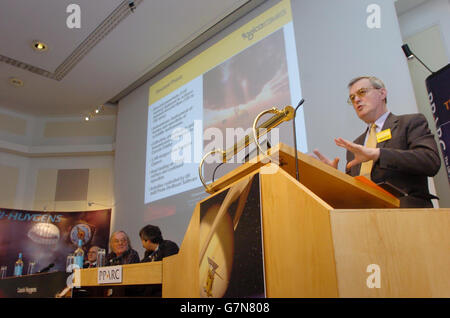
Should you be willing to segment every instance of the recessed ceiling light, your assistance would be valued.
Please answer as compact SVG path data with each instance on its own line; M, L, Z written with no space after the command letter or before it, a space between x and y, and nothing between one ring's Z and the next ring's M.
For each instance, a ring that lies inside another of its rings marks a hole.
M36 41L38 40L34 41L33 40L32 46L35 51L42 52L47 50L48 48L48 46L44 43L40 41Z
M21 79L12 77L13 78L9 78L9 83L14 86L19 87L20 87L24 86L24 82Z

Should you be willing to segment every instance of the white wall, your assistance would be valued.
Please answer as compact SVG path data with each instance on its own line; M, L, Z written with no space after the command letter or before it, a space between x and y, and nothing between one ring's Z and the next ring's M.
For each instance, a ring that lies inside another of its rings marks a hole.
M139 229L143 227L145 210L144 205L144 187L146 150L148 85L143 85L119 102L117 125L115 161L114 169L115 181L114 190L116 203L112 221L112 232L118 230L122 230L128 233L133 243L134 248L138 250L140 243L137 236Z
M417 108L405 57L401 49L402 41L394 6L392 0L352 0L340 1L318 0L292 0L292 6L303 97L307 100L304 105L308 144L310 149L318 148L330 156L339 155L345 163L345 152L334 145L333 138L339 136L350 139L357 137L364 129L363 123L358 119L353 110L346 102L348 94L347 86L348 80L360 75L370 74L380 77L386 83L389 93L389 107L392 112L399 114L417 112ZM149 86L182 64L276 3L278 1L268 1L148 82L137 89L119 103L116 144L115 175L116 181L115 186L116 208L113 229L121 229L128 232L136 249L142 253L138 236L139 229L147 223L144 201L144 186L148 92ZM181 242L192 211L185 211L184 215L176 215L170 220L171 226L166 223L162 229L163 235L169 233L167 238ZM379 3L381 10L381 29L369 29L366 24L368 4ZM160 226L160 219L151 222ZM339 166L343 170L344 163ZM173 236L175 230L178 234Z
M27 200L28 186L28 175L30 162L29 158L19 156L12 154L0 152L0 166L4 172L9 172L12 170L17 171L17 174L6 173L2 173L0 178L2 183L2 191L5 191L8 187L6 196L1 195L0 203L0 207L5 208L10 208L25 209L25 205L32 200ZM13 189L10 187L16 187Z
M413 9L406 12L399 17L400 30L403 38L407 38L415 34L431 27L435 25L439 26L446 51L448 57L450 57L450 0L430 0Z
M0 108L0 120L5 125L0 125L0 178L3 190L0 194L0 208L35 210L58 210L62 211L85 210L91 210L108 207L112 207L114 201L113 194L113 175L115 131L115 116L98 116L93 122L84 123L81 117L38 117L25 115ZM55 202L56 178L59 169L90 169L87 199L82 202ZM102 204L102 206L96 205L88 206L88 201ZM46 174L42 171L53 171ZM48 189L43 192L42 188Z

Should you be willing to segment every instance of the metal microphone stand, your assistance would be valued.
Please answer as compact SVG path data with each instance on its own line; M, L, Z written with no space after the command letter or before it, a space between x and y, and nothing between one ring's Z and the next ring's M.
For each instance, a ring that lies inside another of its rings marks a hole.
M304 100L303 97L297 106L294 111L293 120L293 128L294 140L295 158L296 176L297 181L299 181L299 177L298 160L297 149L296 130L296 125L295 123L296 113L299 107L304 103Z

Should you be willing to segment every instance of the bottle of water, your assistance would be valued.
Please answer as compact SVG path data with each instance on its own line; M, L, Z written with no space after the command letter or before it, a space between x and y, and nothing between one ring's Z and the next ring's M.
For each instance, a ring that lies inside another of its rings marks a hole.
M78 265L80 269L82 269L84 264L84 252L82 248L82 241L80 238L78 241L78 247L75 251L74 253L75 263L76 264Z
M14 272L14 276L22 276L24 263L23 262L22 257L22 253L19 253L19 257L18 259L15 263Z

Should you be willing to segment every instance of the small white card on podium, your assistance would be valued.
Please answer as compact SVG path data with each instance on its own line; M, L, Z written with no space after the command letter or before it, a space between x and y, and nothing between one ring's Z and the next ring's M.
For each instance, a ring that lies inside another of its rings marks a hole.
M107 284L118 283L122 283L122 266L111 266L107 267L102 267L98 268L98 284Z

